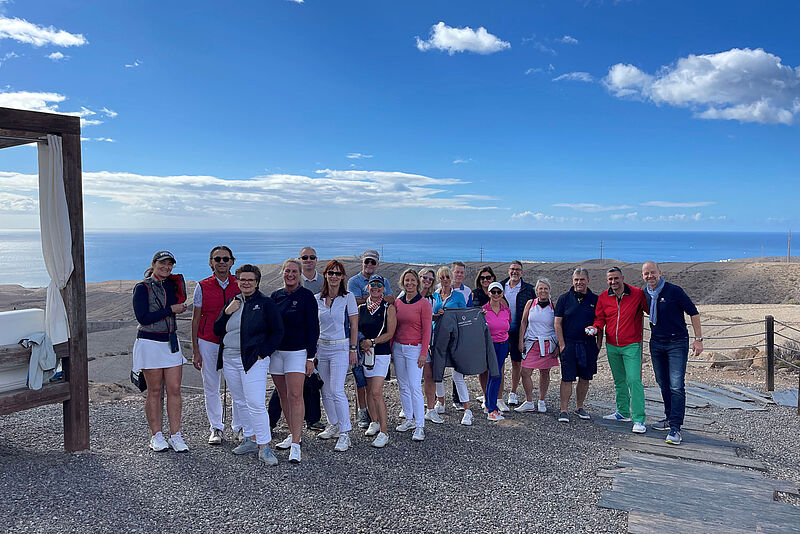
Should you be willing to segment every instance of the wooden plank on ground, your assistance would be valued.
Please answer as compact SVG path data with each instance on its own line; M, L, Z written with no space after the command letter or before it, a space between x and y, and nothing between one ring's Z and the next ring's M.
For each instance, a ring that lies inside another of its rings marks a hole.
M720 384L720 387L740 394L753 400L765 404L776 404L773 400L763 394L746 387L742 386L727 384Z
M686 401L686 408L704 408L709 406L708 400L693 394L689 394L687 390ZM663 404L663 400L661 394L660 389L656 387L645 388L645 399L654 402Z
M645 407L648 417L653 422L662 420L664 412L664 403L646 402ZM687 410L685 414L685 422L692 421L695 426L702 430L702 426L713 424L715 419L702 415L697 414ZM607 410L609 414L616 410L616 404L611 402L594 401L587 401L588 405L600 409Z
M703 521L670 516L663 514L650 514L637 511L630 511L628 519L628 532L632 534L661 534L668 532L677 534L682 533L704 533L713 534L717 533L734 534L752 534L753 529L742 528L723 518L717 521ZM758 531L766 534L778 531L760 530Z
M693 450L680 446L662 447L645 443L639 443L625 440L619 443L619 446L626 449L651 454L718 464L749 468L761 471L766 471L764 464L759 460L747 458L735 457Z
M715 433L692 429L688 426L684 425L682 429L682 436L685 443L699 443L716 447L739 448L749 448L747 445L733 442ZM644 434L633 434L631 430L632 423L600 419L594 419L594 423L612 432L625 435L632 437L641 437L645 439L664 441L668 433L656 431L651 428Z
M738 444L730 442L697 436L692 433L682 432L682 437L685 437L680 446L689 449L701 452L706 451L706 452L738 457L737 452L738 448L748 448L743 444ZM647 434L631 434L628 438L630 442L652 444L659 447L673 448L676 447L665 442L665 435L655 435L649 433Z
M798 389L787 389L785 390L773 391L772 396L773 400L779 405L783 406L794 407L798 406Z
M753 400L746 396L736 392L702 383L693 381L686 381L687 385L702 389L710 392L715 393L743 402L750 402Z
M715 406L727 409L740 409L746 411L763 411L766 409L760 405L756 405L753 403L747 403L735 400L727 396L704 390L704 389L692 387L686 387L686 392L705 399L714 406Z

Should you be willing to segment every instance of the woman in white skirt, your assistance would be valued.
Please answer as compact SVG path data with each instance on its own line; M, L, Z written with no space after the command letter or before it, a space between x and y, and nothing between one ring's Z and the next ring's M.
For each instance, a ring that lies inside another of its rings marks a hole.
M351 444L349 432L352 428L348 400L344 390L344 385L348 369L357 363L358 309L354 295L346 290L344 280L346 273L343 264L337 260L332 260L325 266L323 285L320 293L316 294L320 331L317 351L318 371L324 383L322 389L322 401L329 423L325 430L317 436L321 439L338 438L334 450L341 452L348 450Z
M396 327L395 305L386 303L383 298L385 290L383 277L379 275L371 275L367 285L368 297L359 307L358 325L361 351L365 356L364 371L367 382L367 403L369 412L373 419L365 433L366 436L377 436L372 443L374 447L383 448L389 440L387 429L387 410L383 393L384 380L387 374L391 358L391 343ZM370 353L374 356L371 368L368 356Z
M144 279L135 285L132 298L134 312L139 325L133 349L133 371L143 371L147 386L145 412L151 434L150 448L158 453L171 447L175 452L187 452L188 448L181 435L181 414L182 410L181 383L183 358L177 336L176 315L187 310L185 285L182 275L171 274L176 261L170 251L159 251L153 257L151 266L145 273ZM165 387L170 433L170 437L167 441L162 435L162 408L161 399L162 383Z

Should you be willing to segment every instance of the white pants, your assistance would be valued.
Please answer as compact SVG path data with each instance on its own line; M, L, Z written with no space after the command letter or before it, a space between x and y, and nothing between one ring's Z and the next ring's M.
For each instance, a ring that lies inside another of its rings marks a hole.
M392 352L399 389L401 404L408 420L414 420L418 428L424 427L424 399L421 387L423 369L418 366L420 351L420 345L405 345L394 342Z
M257 444L262 445L271 442L271 434L269 422L269 417L266 407L266 387L270 358L268 357L256 361L246 373L242 365L241 358L223 358L223 371L235 405L239 406L239 415L245 437L249 437L255 435Z
M331 345L319 344L317 350L318 369L320 376L324 382L321 392L322 402L330 425L338 425L341 432L348 432L352 429L348 399L344 390L345 381L349 367L349 345L347 341L339 345Z
M459 397L460 402L469 402L469 394L464 375L453 369L452 374L452 379ZM436 396L444 399L446 391L443 382L435 382L436 392Z
M218 355L219 345L202 339L198 339L198 346L203 362L201 370L205 400L206 412L210 425L210 429L224 430L222 401L220 395L220 387L222 370L216 370ZM239 407L234 403L232 407L232 429L236 431L242 427L239 416Z

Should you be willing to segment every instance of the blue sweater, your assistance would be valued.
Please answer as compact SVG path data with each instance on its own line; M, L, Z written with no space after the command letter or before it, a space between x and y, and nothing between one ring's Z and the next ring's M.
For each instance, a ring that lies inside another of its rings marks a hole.
M682 288L666 281L664 287L659 296L657 304L657 325L650 323L651 333L651 341L666 343L676 341L689 340L684 314L695 316L699 313L696 307ZM644 289L648 310L652 299L646 289Z

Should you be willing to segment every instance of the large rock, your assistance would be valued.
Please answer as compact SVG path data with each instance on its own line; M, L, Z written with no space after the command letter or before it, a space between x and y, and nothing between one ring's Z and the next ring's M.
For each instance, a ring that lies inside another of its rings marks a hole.
M749 360L747 359L757 357L760 353L759 349L755 347L745 347L732 352L709 352L707 358L710 363L710 368L714 369L725 368L729 367L743 369L749 368L759 362L763 362L763 360ZM735 361L737 360L746 360L744 361Z

